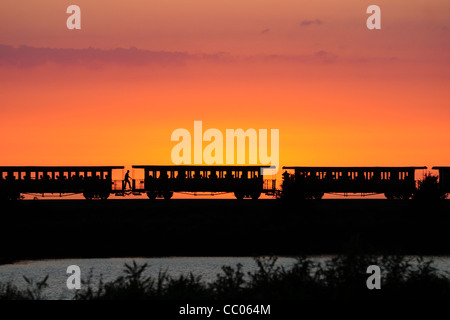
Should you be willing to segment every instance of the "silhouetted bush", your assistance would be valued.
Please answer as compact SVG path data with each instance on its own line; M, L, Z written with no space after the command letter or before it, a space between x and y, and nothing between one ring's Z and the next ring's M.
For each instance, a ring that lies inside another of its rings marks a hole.
M130 299L175 300L219 300L230 299L253 300L330 299L450 299L450 279L433 267L433 261L417 258L415 262L403 256L375 256L356 254L348 254L336 257L323 263L313 262L310 258L299 257L293 265L287 268L276 264L277 257L256 258L257 270L245 275L240 264L234 268L230 266L222 266L222 273L218 274L216 280L210 283L203 282L200 277L192 274L175 277L169 276L166 271L160 272L157 277L143 276L148 264L138 265L134 261L132 265L125 264L124 275L106 283L100 280L97 286L92 285L92 270L87 280L82 281L82 289L76 291L73 298L77 300L126 300ZM42 290L46 285L47 276L43 281L35 283L27 279L28 289L20 290L10 283L0 286L0 299L43 299ZM371 265L377 265L381 271L381 289L368 290L366 282L369 276L366 269Z
M0 300L39 300L43 299L42 291L48 286L47 282L48 278L48 274L42 281L35 282L31 279L29 279L25 276L23 277L27 284L27 287L24 291L18 288L11 282L5 283L7 284L0 283Z
M143 266L126 266L127 276L106 284L100 283L96 290L89 286L76 293L75 299L183 299L187 300L202 299L214 300L233 299L254 300L267 299L421 299L450 298L450 280L433 268L431 260L426 261L419 257L415 263L402 256L386 256L350 255L337 256L324 264L312 262L309 258L301 257L289 268L276 265L276 257L254 259L258 267L255 272L249 272L246 277L242 271L242 265L238 264L235 268L225 265L212 283L203 282L200 277L192 275L173 278L163 272L154 280L142 277ZM382 271L381 280L381 290L368 290L366 283L369 276L366 272L369 265L378 265Z
M438 177L431 174L426 174L422 180L418 181L418 186L413 195L413 200L428 201L437 201L446 199L447 197L446 193L441 190L438 180Z

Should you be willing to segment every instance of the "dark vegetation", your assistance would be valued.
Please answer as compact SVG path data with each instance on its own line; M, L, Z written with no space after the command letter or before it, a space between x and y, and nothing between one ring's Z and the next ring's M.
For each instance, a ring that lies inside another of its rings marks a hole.
M24 276L24 280L25 280L27 284L27 288L23 290L18 288L12 282L4 283L0 283L0 300L41 300L46 298L43 295L44 289L48 287L47 281L48 279L48 275L42 280L37 282Z
M413 195L413 200L425 202L433 202L447 199L447 194L442 190L440 185L438 181L438 177L431 174L426 174L423 179L418 181L418 185Z
M111 282L104 282L94 285L91 277L83 281L82 289L75 292L73 300L103 300L142 299L165 300L224 300L228 299L251 300L321 299L450 299L450 280L448 276L437 272L431 260L419 258L413 261L401 256L384 256L380 257L356 254L348 254L336 257L325 264L316 263L305 257L300 257L292 267L286 268L276 265L276 258L255 258L258 268L255 272L243 273L241 265L232 266L224 266L213 282L209 283L202 281L201 277L193 274L171 277L165 272L160 272L156 278L143 276L148 264L140 265L125 265L124 274ZM22 291L10 283L0 285L0 299L40 299L45 298L42 293L46 285L46 279L36 283L28 280L28 288ZM378 265L381 270L381 289L368 290L366 283L369 276L366 272L369 265Z

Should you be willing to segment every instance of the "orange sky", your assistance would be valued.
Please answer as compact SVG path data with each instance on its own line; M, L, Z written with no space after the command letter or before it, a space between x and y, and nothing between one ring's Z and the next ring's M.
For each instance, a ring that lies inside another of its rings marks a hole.
M171 132L179 127L193 131L193 120L202 120L204 128L280 129L280 165L450 165L450 108L449 101L450 60L449 23L450 3L446 1L319 1L232 1L180 0L154 1L134 0L117 3L104 0L75 2L82 9L82 30L67 30L65 9L72 1L33 1L3 0L0 4L0 144L2 165L100 165L171 164L171 150L175 143L170 141ZM382 30L369 31L366 27L366 7L372 4L380 5L382 12Z

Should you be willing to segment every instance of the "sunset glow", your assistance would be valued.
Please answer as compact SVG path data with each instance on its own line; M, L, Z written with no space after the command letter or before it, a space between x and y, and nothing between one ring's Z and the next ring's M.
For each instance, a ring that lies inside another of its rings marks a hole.
M65 28L67 1L19 1L5 0L0 3L0 101L2 165L102 165L171 164L171 132L178 128L193 129L193 120L202 120L204 128L280 129L280 165L356 166L450 165L450 105L450 51L448 15L450 5L449 1L376 1L382 10L382 30L371 31L365 28L367 1L322 1L320 5L311 1L159 1L134 0L120 3L108 1L76 1L82 11L82 29L78 31Z

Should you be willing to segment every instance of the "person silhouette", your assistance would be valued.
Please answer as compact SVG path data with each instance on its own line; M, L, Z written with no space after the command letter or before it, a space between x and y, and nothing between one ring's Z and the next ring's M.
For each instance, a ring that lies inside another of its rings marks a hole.
M129 169L125 175L124 182L124 190L125 190L127 185L129 185L130 189L132 188L131 185L130 179L131 181L131 179L129 175Z
M286 170L282 175L284 181L288 181L290 179L290 175Z

